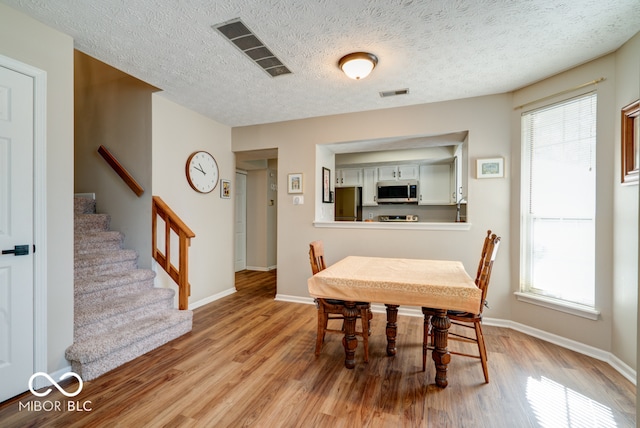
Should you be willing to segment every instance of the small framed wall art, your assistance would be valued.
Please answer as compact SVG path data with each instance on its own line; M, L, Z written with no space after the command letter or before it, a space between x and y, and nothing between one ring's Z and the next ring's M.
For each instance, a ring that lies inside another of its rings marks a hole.
M224 199L229 199L230 197L231 187L231 183L229 180L221 179L220 182L221 187L220 188L220 197Z
M477 159L477 178L500 178L504 177L504 158L491 158L487 159Z
M331 192L330 188L331 186L331 172L329 168L322 167L322 203L332 203Z
M288 175L288 194L294 194L303 193L303 173L292 173Z
M640 99L622 108L621 140L622 144L621 150L622 164L622 175L621 179L623 184L637 184L639 179L640 161Z

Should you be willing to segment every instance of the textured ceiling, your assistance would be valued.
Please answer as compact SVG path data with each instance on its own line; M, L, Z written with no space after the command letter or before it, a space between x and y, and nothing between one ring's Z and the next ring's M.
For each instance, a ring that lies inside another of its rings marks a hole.
M511 91L615 50L640 30L640 9L638 0L411 0L178 0L0 0L40 21L73 37L77 49L163 90L165 97L229 126L240 126L464 98ZM211 27L239 17L293 73L272 78ZM353 51L367 51L378 55L379 64L368 78L357 82L349 79L336 68L339 58ZM409 95L381 98L378 92L409 88Z

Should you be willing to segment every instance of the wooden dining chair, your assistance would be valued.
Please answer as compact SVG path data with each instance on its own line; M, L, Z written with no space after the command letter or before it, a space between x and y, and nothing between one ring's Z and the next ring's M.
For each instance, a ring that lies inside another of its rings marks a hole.
M315 355L319 355L327 332L332 333L340 333L344 334L344 318L343 311L345 304L343 300L316 298L315 301L318 312L317 335ZM357 319L361 320L362 329L360 331L356 330L356 335L362 337L364 352L364 361L368 362L369 357L368 340L370 333L370 322L372 315L369 302L356 302L356 307L358 311ZM322 241L314 241L310 243L309 254L312 272L314 275L326 268L324 257L324 249ZM342 325L341 329L329 328L329 320L342 320Z
M496 258L501 239L489 230L484 241L475 281L476 286L481 289L481 304L478 313L473 313L448 310L447 315L453 325L465 328L472 329L475 334L474 336L468 333L459 333L451 329L449 331L449 340L473 343L478 345L478 355L449 350L450 354L466 356L480 359L486 383L489 383L489 378L486 347L481 325L483 308L487 305L486 297L490 280L493 264ZM431 308L422 307L422 311L424 315L423 360L423 372L426 368L426 362L427 350L434 350L434 336L430 321L432 316L436 315L436 311Z

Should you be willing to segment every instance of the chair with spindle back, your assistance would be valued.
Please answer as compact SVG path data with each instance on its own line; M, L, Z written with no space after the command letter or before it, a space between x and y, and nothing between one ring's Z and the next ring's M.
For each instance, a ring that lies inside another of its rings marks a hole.
M343 310L345 306L345 302L341 300L317 298L315 300L318 312L317 335L315 355L319 355L327 332L344 334L344 324L340 330L329 328L328 324L330 320L340 320L344 322ZM356 307L358 311L357 319L361 319L362 331L356 331L356 335L362 337L363 341L364 355L364 361L368 362L369 353L368 346L368 340L370 333L370 322L372 315L370 308L370 303L364 302L356 302ZM314 275L326 268L324 257L324 247L322 241L314 241L310 243L309 254L312 272Z
M466 356L480 359L486 384L489 382L489 376L487 362L487 354L486 347L481 325L482 321L482 310L487 304L486 298L493 265L496 257L500 242L501 237L498 237L489 230L485 238L480 260L478 267L475 283L481 291L481 305L477 314L473 313L448 310L447 315L450 320L452 325L473 329L475 333L475 337L466 334L462 334L449 330L449 340L456 340L464 342L476 343L478 347L478 355L449 350L450 354ZM427 308L423 307L422 311L424 315L423 360L423 372L426 368L426 360L427 350L433 350L434 341L433 334L433 330L430 325L430 318L436 314L432 308Z

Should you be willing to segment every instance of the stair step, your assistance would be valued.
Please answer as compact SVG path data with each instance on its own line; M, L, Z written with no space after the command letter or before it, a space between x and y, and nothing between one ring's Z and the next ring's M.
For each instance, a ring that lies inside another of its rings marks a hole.
M171 289L154 288L155 271L137 268L138 253L133 250L123 249L124 234L110 230L110 216L106 214L95 214L95 199L74 198L74 343L66 351L65 355L71 362L73 371L80 375L84 381L89 381L192 330L193 312L174 309L175 292Z
M95 199L82 197L74 197L74 215L83 214L96 213L96 203Z
M135 282L117 287L118 289L110 288L92 293L88 293L77 295L75 295L75 307L80 307L83 305L92 305L109 299L112 294L117 293L120 295L129 295L144 291L150 290L154 288L154 279L149 279L147 280Z
M99 292L107 291L108 292L114 292L120 295L126 294L125 287L142 284L141 288L152 288L154 279L156 275L154 271L147 269L134 269L128 271L110 274L95 276L88 276L81 278L77 278L74 282L74 293L76 298L83 297L88 297ZM145 285L150 283L151 287Z
M127 318L126 321L130 321L136 317L131 314L142 308L153 306L159 302L167 302L170 304L164 309L171 309L173 305L173 297L176 292L168 288L153 288L148 290L122 296L112 296L106 300L75 308L74 317L76 330L80 328L107 320L113 322L112 318L116 316L122 316ZM155 311L150 309L147 313L152 313Z
M170 289L153 288L145 291L114 298L112 297L102 302L93 302L88 305L77 305L74 314L74 340L81 340L91 336L98 336L109 332L113 329L126 325L130 325L155 313L159 313L172 309L174 305L174 291Z
M162 313L158 313L138 321L132 324L113 329L105 334L79 341L75 341L65 352L65 356L72 364L72 370L81 376L84 381L92 380L101 375L192 330L193 311L170 310Z
M79 278L89 276L95 276L123 272L137 268L137 252L133 250L123 249L115 251L104 251L86 254L76 254L74 258L74 277Z
M124 238L124 234L117 231L95 231L95 232L76 234L74 241L74 250L75 254L83 254L101 251L121 249Z
M109 230L110 224L110 216L107 214L76 214L74 217L74 231L77 232L105 231Z

